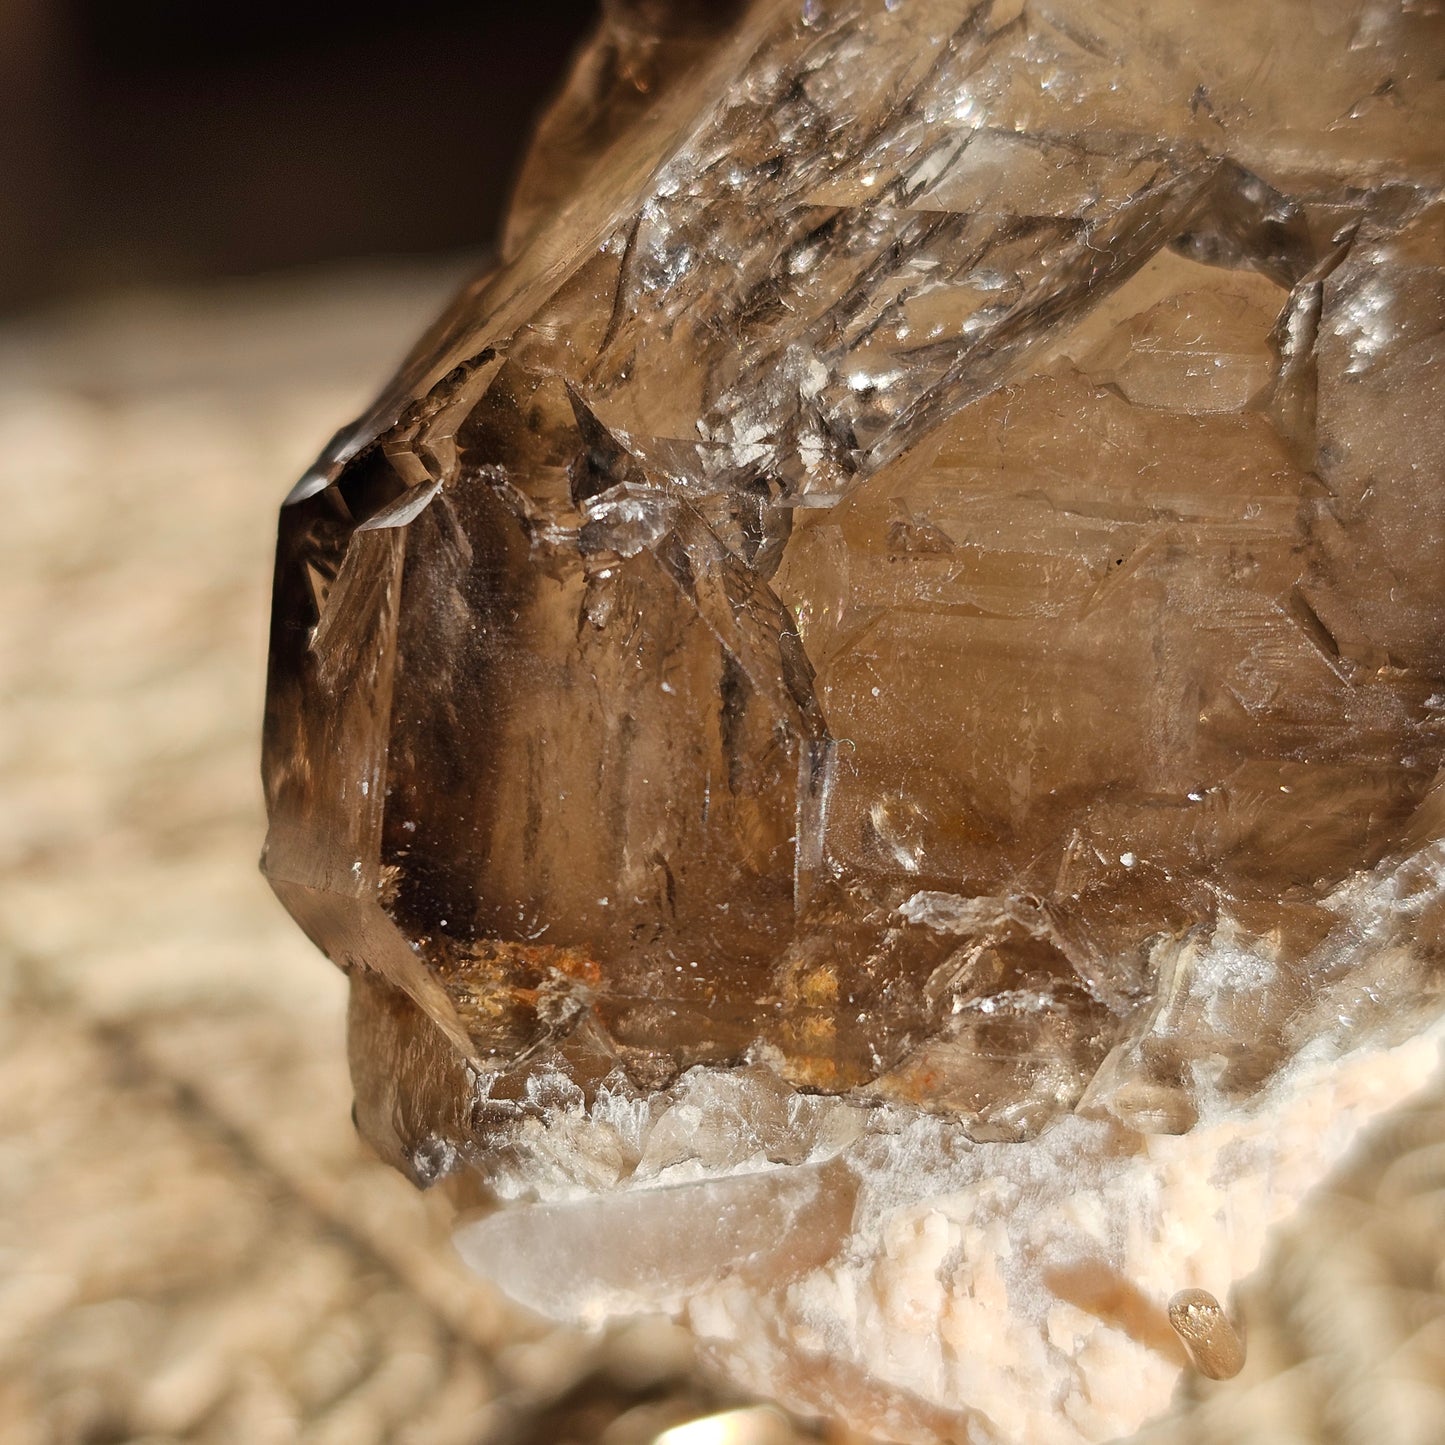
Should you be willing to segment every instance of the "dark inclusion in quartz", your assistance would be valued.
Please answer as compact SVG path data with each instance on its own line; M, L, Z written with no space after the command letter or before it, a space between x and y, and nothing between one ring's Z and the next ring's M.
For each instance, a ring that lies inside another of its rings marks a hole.
M1018 1137L1082 1102L1142 1128L1188 1128L1204 1088L1243 1097L1307 1043L1409 1024L1437 999L1445 701L1442 92L1439 22L1406 5L852 2L717 8L614 7L540 131L494 272L459 296L368 416L341 436L281 512L266 733L267 873L286 907L353 980L352 1050L363 1129L421 1180L483 1146L488 1105L559 1069L587 1090L606 1077L657 1090L690 1065L761 1060L799 1088L900 1099L957 1115L982 1137Z

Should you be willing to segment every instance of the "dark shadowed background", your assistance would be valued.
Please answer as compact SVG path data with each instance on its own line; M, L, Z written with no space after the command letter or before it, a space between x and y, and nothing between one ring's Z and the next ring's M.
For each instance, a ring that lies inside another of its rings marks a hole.
M7 309L79 290L250 273L341 259L478 249L492 237L528 128L596 11L593 0L408 0L247 0L234 4L179 0L0 0L0 306Z

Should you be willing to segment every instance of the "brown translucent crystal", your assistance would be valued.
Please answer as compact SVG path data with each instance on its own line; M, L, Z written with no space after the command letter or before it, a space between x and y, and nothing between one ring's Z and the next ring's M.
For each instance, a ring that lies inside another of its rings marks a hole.
M282 510L266 717L267 875L303 928L353 977L353 1061L362 1129L421 1181L494 1150L508 1108L547 1087L659 1090L693 1064L765 1066L795 1088L912 1103L959 1118L976 1138L1017 1138L1078 1107L1165 1132L1189 1128L1204 1092L1245 1098L1302 1048L1411 1026L1439 1003L1445 694L1445 224L1440 16L1400 3L782 0L740 7L614 5L540 134L494 271L458 297L368 416L342 434Z

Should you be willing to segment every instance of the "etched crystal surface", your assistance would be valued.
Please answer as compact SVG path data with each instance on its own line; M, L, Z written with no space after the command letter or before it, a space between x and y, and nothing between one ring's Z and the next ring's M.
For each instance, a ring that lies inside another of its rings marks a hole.
M539 135L495 271L457 298L367 417L342 433L282 509L266 735L267 874L301 925L353 978L352 1062L362 1131L419 1183L458 1173L492 1197L552 1200L535 1239L615 1227L619 1241L656 1233L673 1185L730 1224L689 1259L630 1264L632 1296L674 1309L732 1259L738 1280L796 1279L862 1236L860 1190L904 1168L875 1141L927 1110L970 1189L987 1150L1080 1173L1281 1103L1299 1066L1400 1046L1440 1015L1445 736L1445 228L1441 18L1426 6L1037 0L761 3L732 7L614 5ZM517 1285L565 1314L607 1313L628 1289L557 1304L578 1279L553 1255L556 1277ZM479 1262L528 1268L503 1224L472 1237ZM871 1424L901 1434L943 1428L882 1410ZM971 1403L956 1379L933 1400L946 1414Z

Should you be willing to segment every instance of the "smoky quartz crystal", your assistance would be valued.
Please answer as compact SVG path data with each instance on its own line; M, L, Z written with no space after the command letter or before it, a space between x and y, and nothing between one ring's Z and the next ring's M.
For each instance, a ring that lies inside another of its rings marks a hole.
M343 437L282 513L266 743L269 877L315 941L389 1003L398 1028L504 1074L558 1061L581 1082L618 1069L652 1087L690 1066L762 1056L801 1087L886 1093L1012 1131L1075 1104L1112 1050L1133 1039L1167 1125L1188 1122L1187 1066L1206 1029L1227 1056L1227 1088L1249 1089L1271 1070L1352 957L1338 894L1435 837L1431 787L1445 754L1445 441L1440 376L1445 210L1436 201L1440 85L1425 54L1411 71L1409 7L1373 6L1301 55L1289 5L1220 26L1188 5L1132 7L914 3L762 6L713 46L615 25L581 63L530 161L500 269L458 299L372 414ZM1239 1021L1188 1016L1187 961L1223 933L1273 955L1269 986L1238 982Z
M561 1109L651 1108L702 1071L758 1084L786 1117L758 1148L780 1166L821 1099L934 1116L980 1147L1023 1145L1071 1115L1135 1136L1172 1136L1260 1096L1295 1060L1405 1039L1441 1014L1445 793L1445 55L1438 6L1344 0L763 0L751 5L610 4L528 157L496 268L457 297L367 416L342 432L282 509L265 740L268 878L301 926L352 978L351 1050L362 1132L420 1183L450 1172L520 1198L526 1139ZM622 1144L607 1187L638 1167Z

